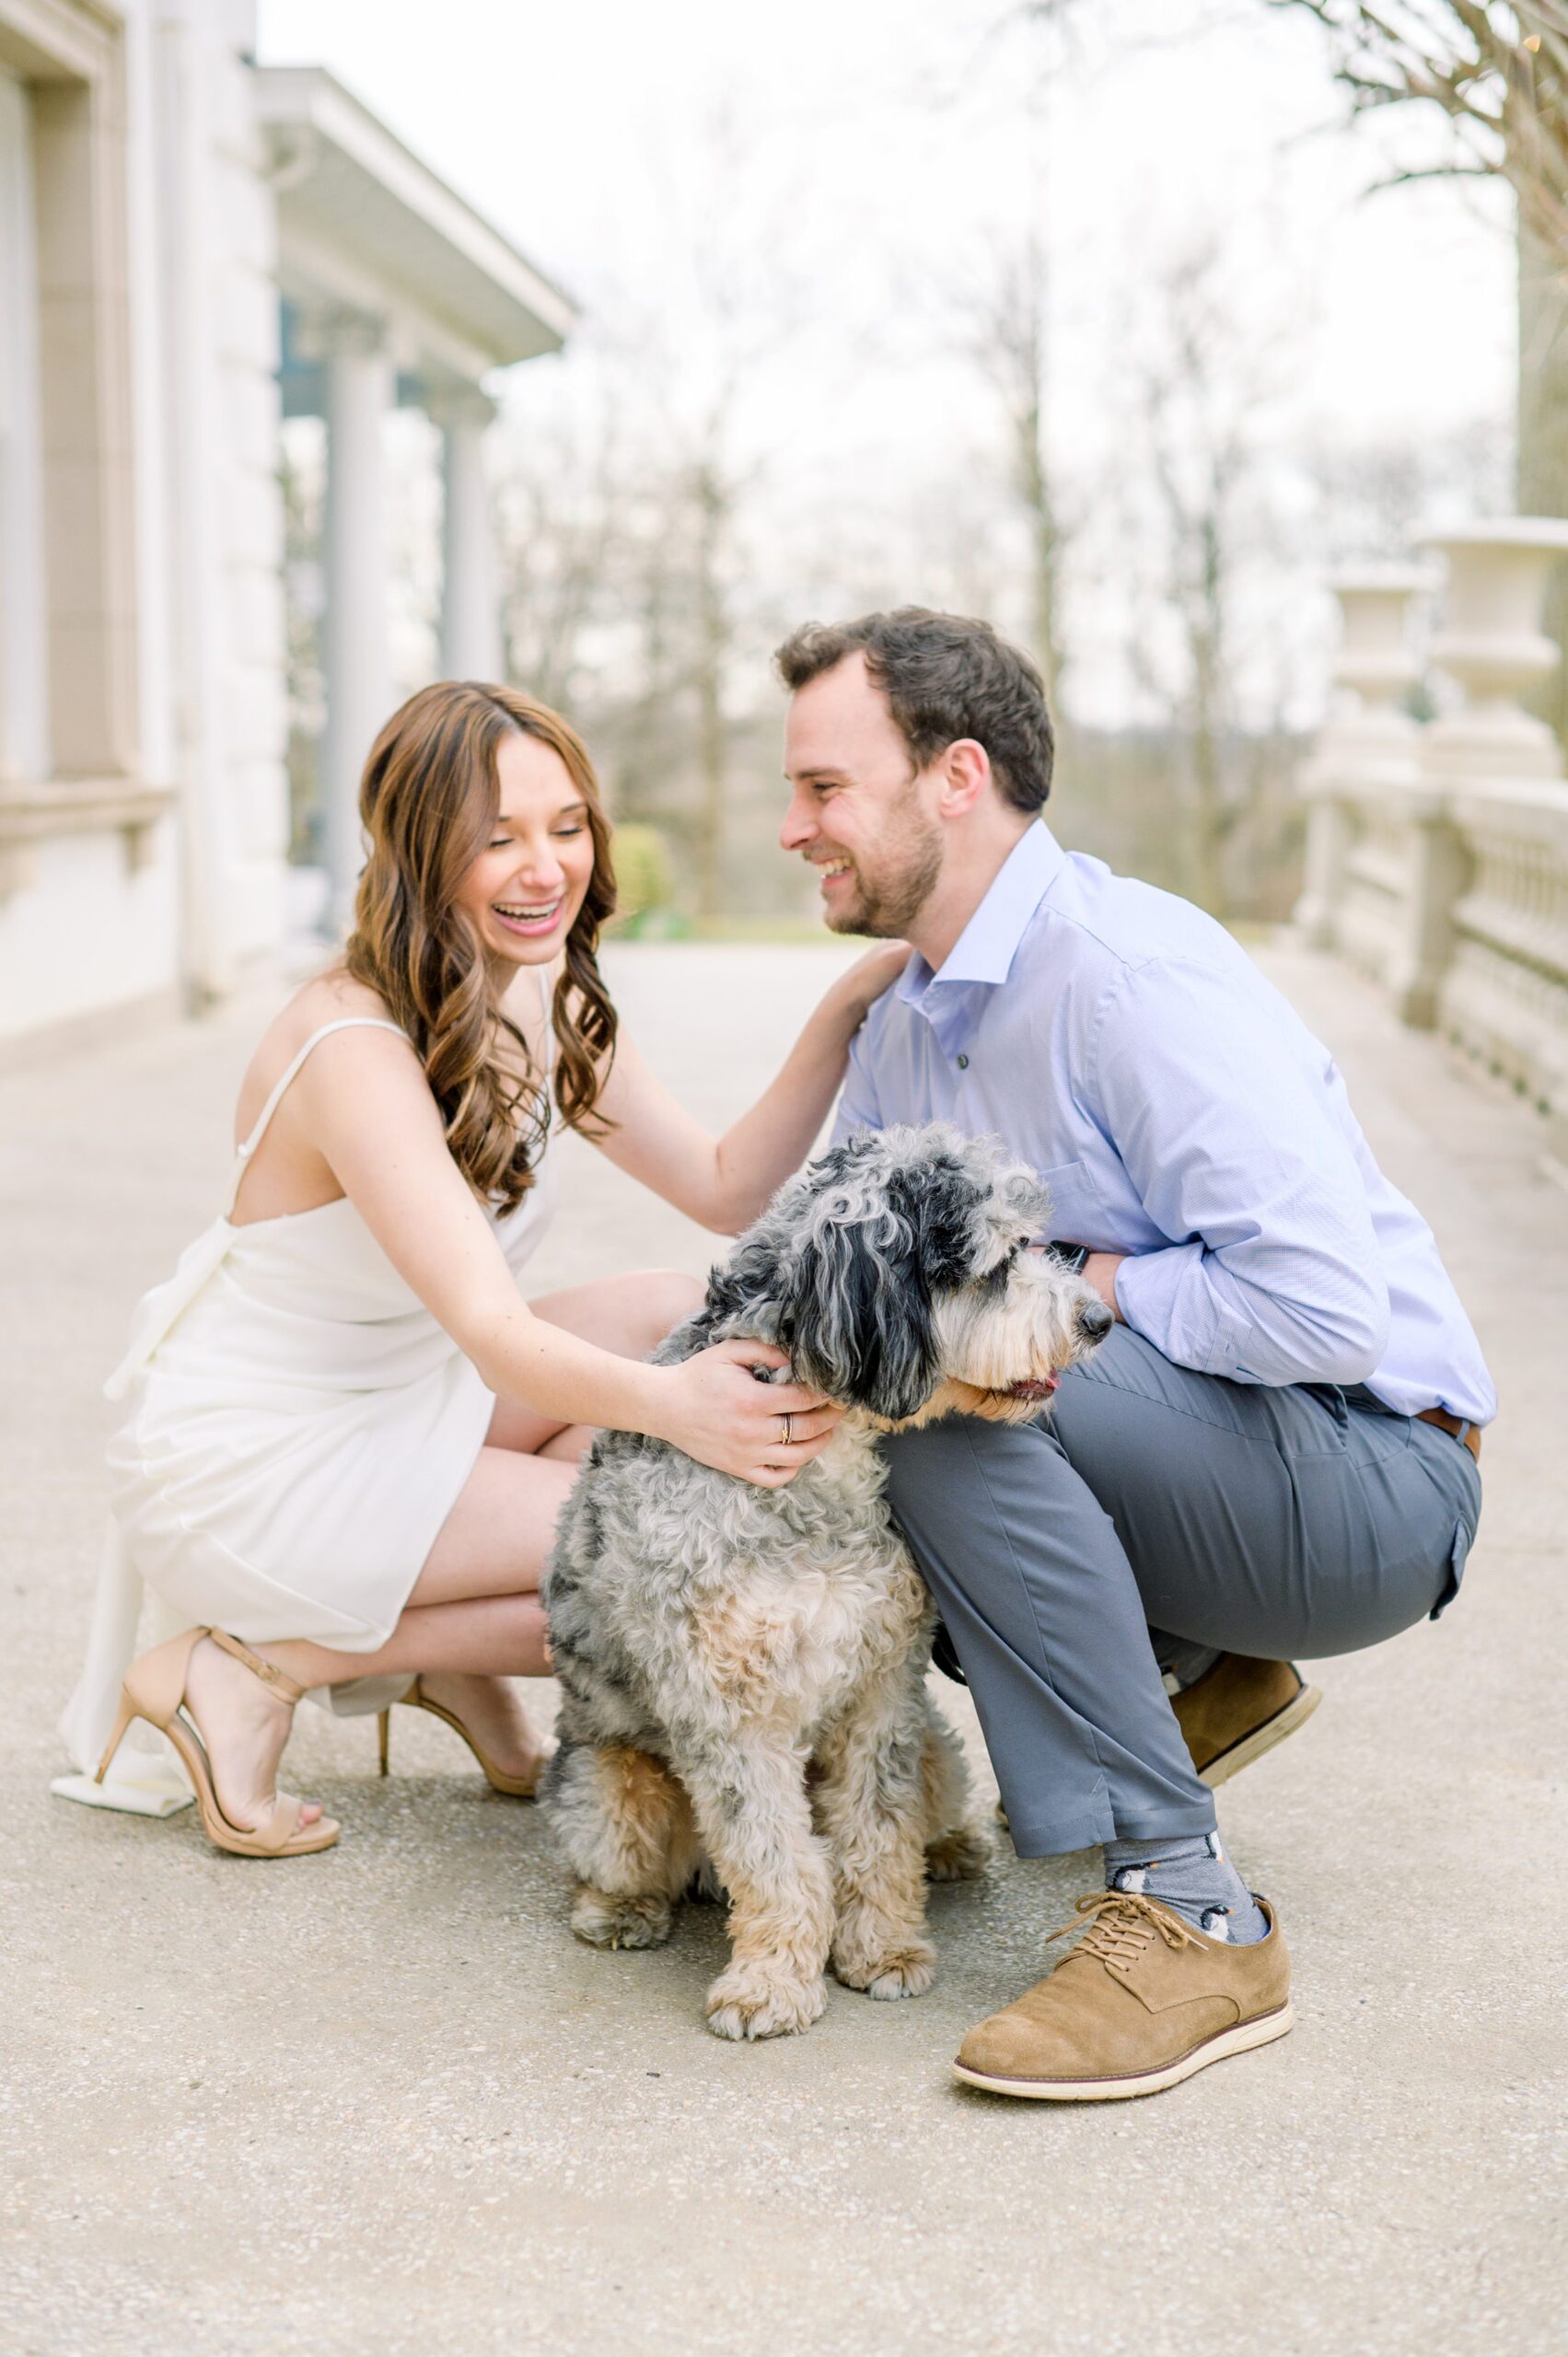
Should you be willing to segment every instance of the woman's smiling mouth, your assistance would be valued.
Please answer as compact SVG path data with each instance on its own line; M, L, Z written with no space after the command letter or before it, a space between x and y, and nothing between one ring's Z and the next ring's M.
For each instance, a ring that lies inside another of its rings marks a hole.
M492 903L492 912L508 932L522 936L535 936L552 930L559 919L566 897L562 894L550 900L538 903Z

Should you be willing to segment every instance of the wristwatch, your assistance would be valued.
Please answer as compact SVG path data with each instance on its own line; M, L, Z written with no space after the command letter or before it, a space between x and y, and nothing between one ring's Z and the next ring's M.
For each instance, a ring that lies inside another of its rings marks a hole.
M1047 1254L1071 1273L1081 1273L1090 1255L1090 1247L1064 1241L1052 1240L1046 1248Z

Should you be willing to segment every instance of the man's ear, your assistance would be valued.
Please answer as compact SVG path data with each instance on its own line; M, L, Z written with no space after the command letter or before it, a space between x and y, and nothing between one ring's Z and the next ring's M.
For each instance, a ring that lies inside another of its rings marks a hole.
M966 815L991 787L993 775L989 755L977 739L961 738L947 746L937 763L942 774L937 801L938 814L951 819Z

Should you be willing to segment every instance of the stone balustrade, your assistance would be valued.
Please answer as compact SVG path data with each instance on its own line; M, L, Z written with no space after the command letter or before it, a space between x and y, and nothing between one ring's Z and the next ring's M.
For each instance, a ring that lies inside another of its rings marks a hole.
M1475 525L1427 543L1444 575L1411 567L1368 569L1332 580L1343 623L1335 679L1340 699L1298 782L1308 808L1306 880L1295 921L1308 941L1342 955L1388 994L1407 1024L1439 1030L1459 1049L1528 1097L1547 1120L1551 1150L1568 1156L1568 784L1556 737L1519 700L1560 658L1539 622L1549 572L1568 551L1568 522L1526 518ZM1423 725L1408 708L1429 661L1436 672L1437 714ZM1441 621L1424 659L1418 632L1435 607Z

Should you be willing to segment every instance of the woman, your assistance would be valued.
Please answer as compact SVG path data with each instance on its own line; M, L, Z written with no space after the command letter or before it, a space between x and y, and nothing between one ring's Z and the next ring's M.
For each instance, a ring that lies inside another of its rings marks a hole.
M141 1306L129 1356L110 1387L131 1409L110 1450L120 1554L107 1570L88 1670L65 1724L83 1767L110 1736L99 1778L133 1715L163 1728L180 1750L213 1840L250 1854L289 1855L330 1846L339 1829L314 1805L275 1792L276 1771L300 1693L325 1687L333 1708L379 1709L404 1693L456 1724L503 1790L530 1791L540 1753L507 1680L548 1667L539 1585L556 1515L594 1426L656 1434L734 1476L778 1486L825 1447L838 1415L817 1393L752 1378L784 1355L763 1344L724 1343L675 1368L647 1366L643 1357L698 1298L693 1283L668 1275L606 1280L526 1305L517 1280L552 1211L551 1103L615 1163L709 1228L734 1233L753 1216L809 1146L841 1078L851 1037L907 953L878 948L830 989L762 1099L716 1144L682 1112L622 1039L596 964L597 937L614 903L608 827L585 748L559 715L508 688L443 682L415 695L382 730L364 775L360 806L370 848L343 959L296 993L262 1039L239 1092L238 1168L226 1212ZM112 1733L109 1658L128 1656L141 1579L184 1633L131 1666Z

